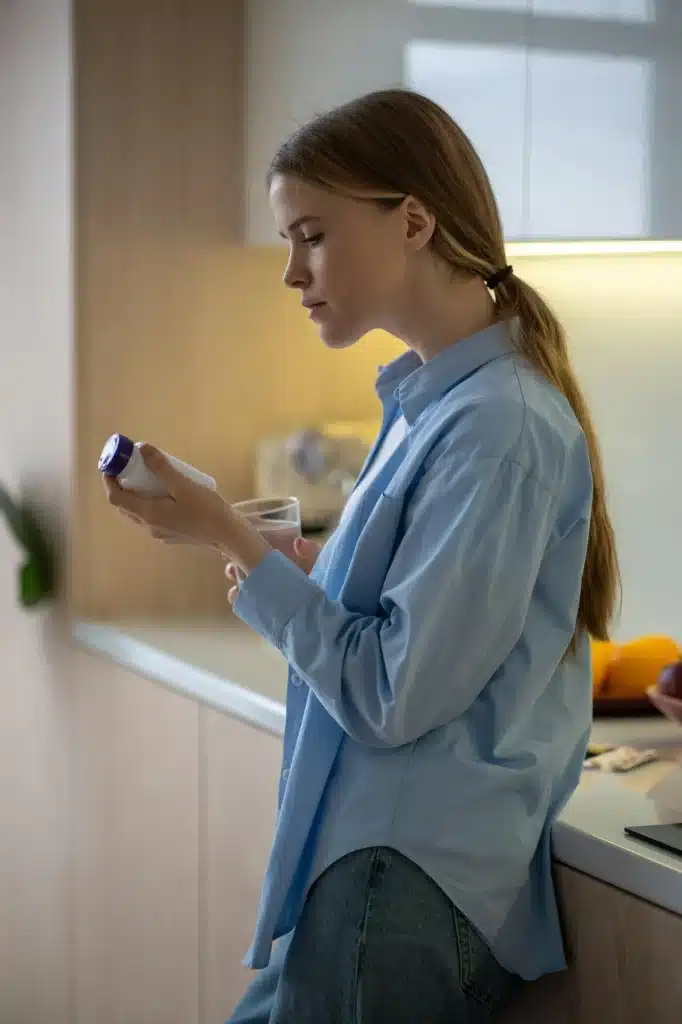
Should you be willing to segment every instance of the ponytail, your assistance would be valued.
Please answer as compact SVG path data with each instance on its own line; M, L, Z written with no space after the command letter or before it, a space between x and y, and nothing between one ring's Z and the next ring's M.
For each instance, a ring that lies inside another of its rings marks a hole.
M586 438L593 481L593 497L586 558L583 574L576 626L576 636L586 630L595 639L606 640L620 594L620 577L614 532L606 504L604 468L596 434L586 402L570 362L564 330L549 306L531 286L513 274L496 286L495 296L500 314L505 318L517 317L520 326L516 343L522 355L564 395L580 424Z

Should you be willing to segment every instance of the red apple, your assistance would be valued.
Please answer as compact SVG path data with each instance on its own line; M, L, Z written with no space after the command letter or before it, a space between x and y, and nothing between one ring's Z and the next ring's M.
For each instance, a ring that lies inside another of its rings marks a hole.
M678 699L682 699L682 660L679 660L666 666L661 672L658 679L657 686L658 692L666 696Z

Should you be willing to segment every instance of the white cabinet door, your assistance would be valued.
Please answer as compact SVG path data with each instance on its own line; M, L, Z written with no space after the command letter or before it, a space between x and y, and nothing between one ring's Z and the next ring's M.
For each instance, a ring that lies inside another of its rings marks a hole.
M432 98L447 110L471 139L488 173L500 209L505 237L518 240L527 234L524 188L526 79L527 75L527 51L523 45L458 42L436 42L414 39L406 44L405 79L408 86Z
M537 51L531 54L531 143L529 167L529 224L531 238L638 238L648 234L650 175L648 155L650 72L645 63L637 59Z
M204 1024L197 1011L200 1002L198 889L199 885L199 709L195 703L100 657L74 653L73 697L72 808L73 884L69 897L73 902L73 933L68 938L73 965L73 1024Z
M199 908L201 958L199 979L203 1003L199 1024L218 1024L227 1018L253 976L241 963L253 939L260 894L274 829L282 749L282 738L260 731L228 715L206 708L200 708L200 804L199 825L200 875Z
M682 238L682 147L679 110L682 99L682 4L652 4L644 0L534 0L529 30L529 132L530 146L528 172L529 238L562 239Z
M265 178L268 166L277 148L296 127L329 108L371 90L401 85L402 79L406 6L401 0L276 0L247 0L246 84L246 189L247 241L254 245L279 243L267 201Z

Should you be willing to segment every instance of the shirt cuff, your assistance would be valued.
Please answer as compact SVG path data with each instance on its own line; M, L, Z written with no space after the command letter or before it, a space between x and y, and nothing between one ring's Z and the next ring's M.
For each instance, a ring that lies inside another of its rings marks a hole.
M271 551L248 575L240 585L238 596L232 609L242 621L279 649L283 642L283 632L292 618L320 589L304 571L279 551Z

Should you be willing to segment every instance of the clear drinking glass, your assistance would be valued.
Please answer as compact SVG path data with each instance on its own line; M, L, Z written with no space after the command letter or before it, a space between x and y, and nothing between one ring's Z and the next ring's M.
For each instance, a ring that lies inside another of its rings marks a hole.
M271 546L295 561L294 541L301 536L301 516L299 499L295 497L283 497L281 498L256 498L235 503L231 506L247 519L267 539ZM240 579L245 578L239 569L238 574Z

